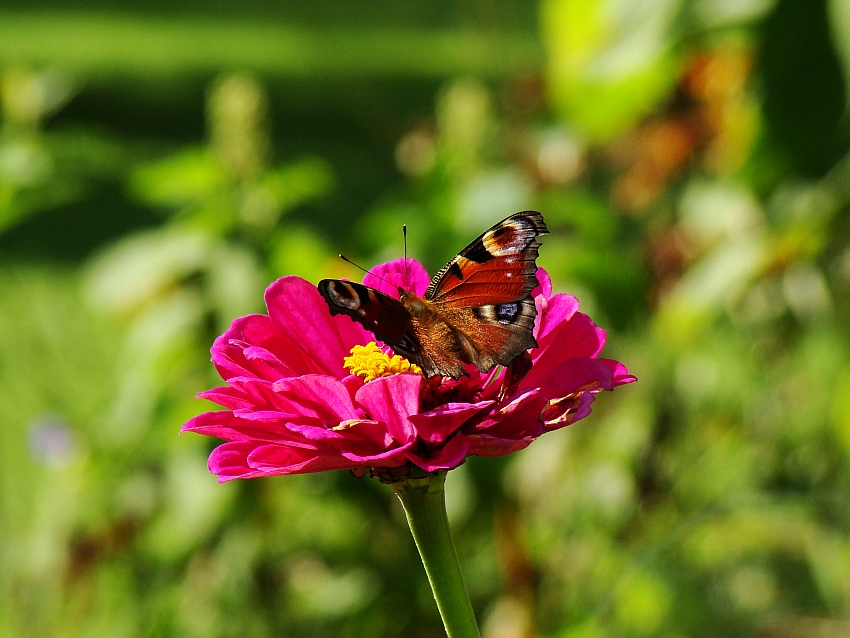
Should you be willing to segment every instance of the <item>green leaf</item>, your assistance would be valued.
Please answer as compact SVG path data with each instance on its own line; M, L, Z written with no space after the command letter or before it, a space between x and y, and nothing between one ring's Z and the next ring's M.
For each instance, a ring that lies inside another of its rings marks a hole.
M681 4L680 0L664 0L648 3L617 3L610 0L546 0L542 10L543 32L549 56L547 71L549 86L554 105L564 118L591 140L605 141L624 131L639 118L645 115L669 92L675 81L679 63L678 56L673 50L669 30Z
M270 193L283 213L302 204L328 194L334 186L335 180L331 167L324 161L318 158L309 157L267 172L263 178L262 184Z
M197 203L223 190L227 181L225 172L219 160L206 149L190 149L176 154L168 158L144 165L133 172L130 181L130 189L133 196L145 203L161 206L176 207Z

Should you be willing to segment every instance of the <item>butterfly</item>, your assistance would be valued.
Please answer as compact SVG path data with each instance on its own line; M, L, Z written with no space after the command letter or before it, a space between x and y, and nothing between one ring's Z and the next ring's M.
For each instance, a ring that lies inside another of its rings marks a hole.
M527 210L511 215L480 235L442 268L432 279L423 298L399 286L397 299L372 288L349 281L326 279L319 282L318 289L334 315L343 314L362 324L396 353L419 366L427 377L438 375L455 378L466 374L464 364L472 364L484 373L499 365L507 366L520 354L537 345L533 332L536 307L530 292L539 284L536 278L537 236L548 233L541 213Z

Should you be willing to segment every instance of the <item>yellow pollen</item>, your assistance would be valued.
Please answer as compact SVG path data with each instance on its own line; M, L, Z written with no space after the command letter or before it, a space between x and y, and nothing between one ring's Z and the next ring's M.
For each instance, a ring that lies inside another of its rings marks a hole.
M378 378L406 372L421 374L421 370L417 365L398 355L389 356L380 350L375 342L370 342L364 346L356 345L351 350L351 356L344 357L344 367L356 375L361 377L367 382Z

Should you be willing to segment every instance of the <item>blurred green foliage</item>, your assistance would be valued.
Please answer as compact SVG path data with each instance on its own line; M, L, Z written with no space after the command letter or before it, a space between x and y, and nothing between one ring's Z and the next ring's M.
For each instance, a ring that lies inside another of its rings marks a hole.
M559 290L573 293L610 336L606 353L627 363L640 382L600 399L591 418L505 459L471 459L448 477L450 518L485 638L731 637L804 638L850 635L850 132L847 127L850 13L842 0L543 0L540 5L501 2L365 2L359 9L326 0L298 8L255 0L242 9L151 2L124 13L94 1L38 11L13 2L0 16L0 636L271 636L428 637L441 635L439 619L400 508L384 485L338 473L217 484L205 467L212 440L176 434L182 422L208 407L191 397L219 383L207 357L211 341L237 316L262 310L262 287L280 275L359 277L335 256L340 250L366 265L402 255L401 224L409 226L409 251L433 272L486 226L519 209L541 209L551 230L539 257Z

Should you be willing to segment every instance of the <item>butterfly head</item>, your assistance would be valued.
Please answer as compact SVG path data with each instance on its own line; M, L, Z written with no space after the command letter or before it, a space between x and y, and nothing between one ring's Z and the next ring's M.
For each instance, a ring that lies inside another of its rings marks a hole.
M429 304L424 300L410 291L407 291L399 287L399 299L413 318L421 318L430 313Z

